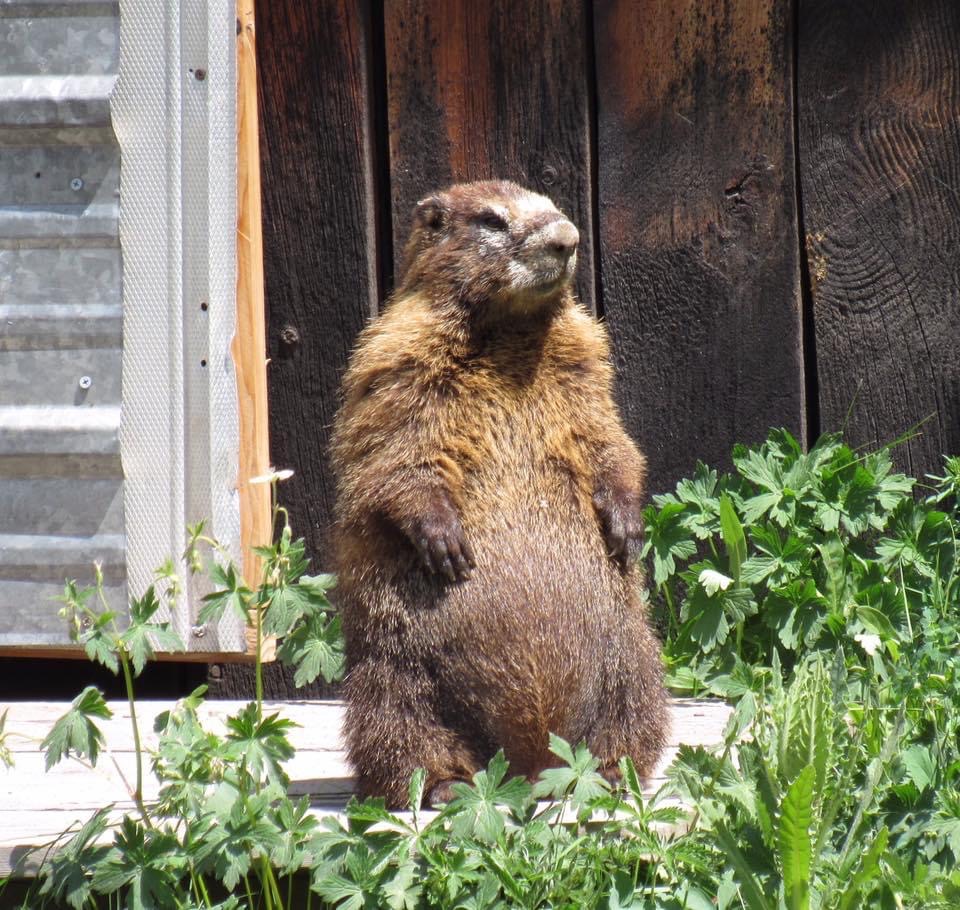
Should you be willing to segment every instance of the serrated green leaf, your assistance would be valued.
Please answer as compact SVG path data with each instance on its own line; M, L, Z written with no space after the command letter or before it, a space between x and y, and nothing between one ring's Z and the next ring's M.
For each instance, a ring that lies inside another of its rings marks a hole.
M142 598L131 600L130 624L120 637L119 642L130 657L135 675L139 676L148 661L155 656L155 646L166 652L186 650L177 632L171 631L169 622L151 622L152 618L156 613L160 605L155 593L154 586L150 585Z
M696 591L690 601L691 622L687 631L691 639L704 653L708 653L724 644L729 635L730 629L720 598L709 598L704 591L703 597L698 597Z
M155 592L155 585L149 585L142 598L132 598L130 602L130 620L132 624L142 624L149 623L152 618L159 608L160 604Z
M740 579L743 584L752 585L762 582L775 572L778 567L778 561L775 557L760 555L754 555L745 560L741 566L740 573Z
M762 451L748 450L742 455L734 457L734 464L741 475L763 490L776 493L779 498L782 487L782 478L779 461L776 457Z
M576 760L573 749L569 743L561 737L551 733L549 736L549 748L552 753L563 760L568 766L572 767L576 765Z
M812 804L816 771L812 765L804 768L787 790L781 809L778 837L778 851L787 906L792 910L809 910L810 904L811 860L811 837L810 830L813 820Z
M88 686L74 699L68 712L58 719L40 747L45 753L45 766L47 771L68 755L71 751L90 760L91 764L95 765L104 741L102 732L93 721L93 717L108 719L112 714L100 691L94 687Z
M781 492L766 492L750 497L744 501L742 509L744 521L748 524L753 524L769 513L773 518L773 514L781 502L782 496ZM780 519L779 524L783 525L785 523Z
M286 783L287 779L281 764L293 756L294 750L287 737L288 732L298 724L274 714L259 718L256 704L250 703L233 716L227 718L227 741L234 747L232 751L239 755L251 773L255 775L264 774L268 780Z
M623 782L626 786L628 792L638 804L642 805L644 798L642 781L632 759L628 755L620 759L619 766Z
M814 791L819 794L824 791L827 773L833 761L834 709L828 672L822 660L818 657L800 666L785 699L784 714L780 732L781 739L779 771L782 779L791 781L807 767L814 768Z
M304 588L308 589L315 597L325 597L326 593L336 587L337 583L337 578L335 574L331 573L321 573L313 576L303 575L299 580L299 585ZM327 602L325 607L329 608L329 603Z
M386 905L394 910L415 910L419 905L419 899L422 889L416 880L417 865L408 858L398 863L396 871L392 876L388 876L381 886Z
M327 618L324 614L316 614L301 623L283 642L277 653L278 658L285 664L296 666L294 681L297 687L312 684L321 674L326 682L334 682L342 677L345 666L345 648L340 617Z
M609 783L597 771L600 761L590 753L585 744L581 743L574 749L561 737L550 733L550 751L566 762L566 767L542 770L540 780L534 785L533 792L534 797L551 796L558 798L569 795L574 806L577 810L585 809L590 800L595 799L605 794L609 789Z
M531 788L524 778L513 778L504 782L508 765L501 749L491 760L486 770L479 771L473 777L473 786L462 783L454 783L451 788L456 798L446 809L444 813L451 821L451 831L462 837L476 837L486 843L494 843L504 830L506 818L498 806L505 806L518 814L530 798Z
M203 605L198 614L199 623L216 623L226 610L230 610L244 622L248 622L248 610L252 592L245 585L235 566L231 563L224 567L214 562L209 567L210 578L220 588L203 597Z
M269 588L265 595L268 605L264 613L263 626L264 634L279 637L285 636L295 624L310 610L310 594L297 584L285 585Z
M120 668L119 659L117 654L118 640L111 627L113 622L113 615L101 614L95 622L91 629L81 634L80 639L88 658L93 661L101 664L116 675Z
M127 906L135 910L159 910L177 905L176 886L185 862L174 850L177 840L171 834L154 829L147 829L138 821L128 817L122 820L120 830L116 833L114 846L94 870L92 884L94 890L104 894L111 894L123 888L127 895Z
M908 747L900 756L907 778L913 782L921 793L934 784L937 779L937 770L930 749L926 746L919 744L915 744Z
M899 637L889 618L882 612L872 607L858 604L855 609L855 615L866 630L880 636L885 641L891 640L896 641Z
M741 568L747 557L746 540L742 525L727 494L720 496L719 511L722 535L729 563L730 573L734 580L735 584L740 584Z
M39 892L41 896L64 901L76 910L89 906L92 892L92 869L105 858L110 848L105 844L97 845L107 829L110 808L102 808L92 815L81 828L56 850L50 858L47 873Z
M682 503L666 504L659 512L652 507L648 507L644 513L646 539L643 550L643 555L653 554L654 580L659 585L664 583L677 572L677 562L689 559L696 554L696 544L690 532L684 525L681 518L686 508Z
M676 486L676 497L653 497L656 504L662 507L667 501L680 502L686 506L681 519L684 526L688 529L700 540L706 540L719 530L719 501L717 497L717 472L698 460L692 479L681 479Z
M804 646L811 647L817 639L827 616L826 602L819 594L813 581L807 579L793 581L784 587L770 592L763 604L763 622L775 631L784 647L793 651L800 651Z
M340 910L358 910L364 906L364 896L363 889L357 884L335 873L324 875L324 880L314 882L313 888L323 899L334 905Z
M524 891L518 882L508 869L499 861L497 857L491 855L487 857L487 862L490 867L499 880L506 894L520 905L524 899Z

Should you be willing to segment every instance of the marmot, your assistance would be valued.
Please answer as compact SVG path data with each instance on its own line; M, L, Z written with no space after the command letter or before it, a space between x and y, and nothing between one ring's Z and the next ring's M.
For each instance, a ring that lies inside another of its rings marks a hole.
M659 647L648 626L637 554L645 460L623 429L612 396L612 373L605 330L571 295L579 233L548 199L508 182L458 184L417 204L401 282L383 314L362 332L346 373L330 452L338 486L333 539L347 654L345 737L359 796L383 796L391 807L405 805L410 774L418 767L426 768L426 803L447 802L452 781L469 780L502 747L513 772L532 777L558 760L548 751L548 733L587 744L613 781L620 756L630 755L643 775L649 774L665 743L667 716Z

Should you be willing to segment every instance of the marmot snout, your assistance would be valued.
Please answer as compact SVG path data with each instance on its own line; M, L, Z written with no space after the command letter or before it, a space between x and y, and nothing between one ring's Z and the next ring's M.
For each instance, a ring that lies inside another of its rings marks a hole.
M605 331L574 299L570 291L580 235L548 199L506 182L459 184L423 200L415 210L402 281L385 312L362 333L344 380L344 402L336 421L332 452L338 487L334 541L348 660L346 737L360 795L382 795L394 806L403 804L412 771L424 766L430 801L447 799L451 781L467 780L502 747L515 773L533 776L556 760L548 751L548 733L587 743L611 778L622 755L631 755L642 775L650 773L665 741L666 711L658 644L648 628L637 557L644 459L622 428L612 397L612 374Z
M562 217L549 222L526 237L515 262L511 264L511 285L508 291L517 292L536 289L546 292L553 290L558 284L572 281L576 266L576 251L579 241L579 233L572 223Z

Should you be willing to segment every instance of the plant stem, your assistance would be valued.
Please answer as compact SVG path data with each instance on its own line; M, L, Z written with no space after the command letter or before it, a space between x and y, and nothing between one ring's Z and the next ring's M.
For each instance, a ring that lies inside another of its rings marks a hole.
M143 820L148 828L153 827L143 801L143 760L142 747L137 718L132 675L128 656L125 647L121 646L117 649L123 673L126 691L130 712L135 751L136 767L136 775L134 797L135 802Z
M262 719L263 687L262 651L263 643L263 616L269 605L269 601L257 604L256 613L255 690L256 694L256 707L258 721ZM271 482L271 539L275 539L275 528L280 509L277 486L279 482L274 478ZM263 568L263 576L261 580L261 591L269 584L268 574L269 564L265 564Z
M203 904L210 908L211 904L205 888L202 888L202 880L191 865L190 874L190 882L192 891L197 904Z
M676 608L668 585L665 581L661 586L668 606L668 618L672 630L675 635L679 635L679 623L676 614Z
M274 910L273 897L271 886L272 871L265 856L260 856L260 863L261 870L260 875L262 886L262 894L265 900L267 910Z
M256 709L257 718L258 722L262 720L263 712L262 704L263 698L262 644L263 640L262 627L264 606L257 606L256 611L256 644L255 667Z
M719 561L720 557L713 536L708 538L708 542L713 556L715 560Z
M898 566L899 570L900 582L903 599L904 609L907 627L910 637L912 643L914 639L914 636L910 614L904 577L902 560L900 560Z
M283 908L284 904L279 888L279 884L277 880L276 875L268 857L261 855L262 875L265 885L265 890L268 896L267 900L268 908Z

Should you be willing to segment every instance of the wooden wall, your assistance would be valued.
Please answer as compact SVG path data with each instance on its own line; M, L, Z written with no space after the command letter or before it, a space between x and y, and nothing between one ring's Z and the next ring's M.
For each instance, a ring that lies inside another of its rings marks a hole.
M960 450L960 6L953 0L537 0L386 0L259 0L256 7L260 82L272 460L297 472L282 491L293 522L322 568L333 492L324 455L341 375L356 332L386 298L415 200L450 181L502 176L552 196L582 229L578 293L610 327L624 420L650 459L650 492L666 491L700 459L725 466L733 442L758 442L770 426L784 425L806 442L842 427L853 445L881 446L926 418L921 434L896 453L901 467L917 475L940 469L941 454ZM249 671L225 667L218 689L227 696L247 690ZM282 668L271 668L267 690L278 697L294 694Z

